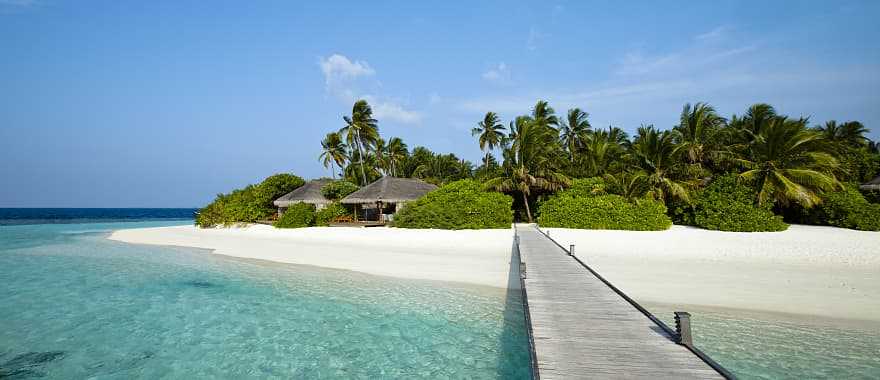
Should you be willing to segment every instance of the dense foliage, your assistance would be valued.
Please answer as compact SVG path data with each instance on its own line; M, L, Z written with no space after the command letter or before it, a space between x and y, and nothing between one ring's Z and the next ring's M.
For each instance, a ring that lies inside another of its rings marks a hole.
M314 225L316 217L315 214L315 206L307 203L296 203L291 205L277 221L273 225L278 228L299 228L308 227Z
M801 209L798 213L793 213L792 218L798 222L810 224L834 226L859 230L874 231L880 231L880 204L869 202L858 190L856 184L847 184L844 191L832 192L824 195L819 206L805 210Z
M782 231L788 227L782 220L782 216L776 216L772 211L769 205L760 206L755 203L756 191L745 184L734 175L725 175L714 179L706 188L699 193L693 208L693 221L694 225L711 230L750 232L767 231Z
M407 204L394 215L393 227L409 228L472 229L503 228L510 228L513 221L512 200L509 196L494 192L486 192L480 183L472 180L463 180L447 184L427 194L418 200Z
M746 202L742 206L743 217L757 218L751 227L744 227L752 222L734 222L740 226L723 226L703 218L702 223L713 228L781 228L780 223L760 222L770 209L787 215L794 209L818 207L828 195L842 190L841 182L864 182L880 174L880 155L877 144L866 137L868 129L857 121L837 122L832 120L820 125L810 125L808 118L783 115L768 104L754 104L739 115L724 118L708 103L684 104L676 125L656 127L649 124L635 128L632 137L619 127L594 128L586 111L576 107L559 114L545 101L539 101L524 114L503 122L495 112L487 112L471 131L482 154L481 163L476 166L451 154L437 154L423 147L409 150L400 138L383 139L367 102L357 101L341 130L322 139L322 163L332 168L340 168L346 179L364 185L384 175L418 178L438 184L471 178L484 181L486 188L511 195L517 218L531 222L537 203L570 186L573 179L599 177L605 180L608 194L620 195L631 203L643 199L651 199L666 205L668 214L678 223L694 224L696 198L712 178L731 173L754 187L754 202L760 210L745 215Z
M315 226L329 226L329 223L333 221L334 219L342 216L349 215L349 213L347 209L339 203L334 202L327 205L323 208L319 210L315 213Z
M359 189L357 185L348 181L342 180L328 183L321 188L322 195L328 199L333 200L339 200L352 193Z
M267 178L258 185L249 185L242 189L235 190L228 194L219 194L213 202L200 210L194 223L201 227L228 226L239 223L249 223L268 218L276 211L272 203L277 198L303 185L303 178L290 174L277 174Z
M583 229L642 230L666 230L673 224L666 214L666 208L661 202L648 199L638 199L630 200L620 195L606 193L607 186L601 178L590 178L573 181L570 188L559 192L540 204L538 222L540 226Z

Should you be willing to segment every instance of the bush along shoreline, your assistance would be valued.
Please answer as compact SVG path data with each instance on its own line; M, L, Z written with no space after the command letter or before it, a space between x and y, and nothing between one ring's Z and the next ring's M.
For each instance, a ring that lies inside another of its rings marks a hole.
M483 190L483 185L473 180L462 180L447 184L406 205L395 213L391 226L402 228L434 228L454 230L465 229L493 229L510 228L513 221L512 198L505 194Z
M540 204L538 211L538 224L544 227L583 229L629 230L640 231L657 231L669 229L673 222L666 214L666 208L661 202L646 198L640 198L629 200L619 195L605 193L603 180L599 178L592 178L581 180L575 180L570 188L558 192Z

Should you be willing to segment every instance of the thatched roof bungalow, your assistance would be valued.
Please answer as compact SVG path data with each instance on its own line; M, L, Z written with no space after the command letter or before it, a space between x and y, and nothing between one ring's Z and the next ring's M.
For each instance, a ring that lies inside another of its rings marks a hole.
M880 176L876 177L870 181L859 186L861 190L876 191L880 191Z
M284 211L293 204L298 203L306 203L315 205L316 209L320 209L332 201L323 196L321 192L322 187L332 182L330 179L316 179L308 182L296 189L284 195L272 203L279 208L279 215L283 214Z
M390 177L386 176L348 195L339 202L344 204L355 205L356 219L358 208L366 210L362 213L364 220L373 220L384 222L386 214L390 214L407 202L415 201L431 191L437 189L437 186L417 179Z

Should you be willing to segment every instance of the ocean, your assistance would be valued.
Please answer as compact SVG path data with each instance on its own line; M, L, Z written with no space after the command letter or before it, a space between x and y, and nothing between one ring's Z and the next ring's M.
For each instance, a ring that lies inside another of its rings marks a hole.
M193 209L0 209L0 378L415 378L475 378L524 379L529 377L528 345L519 292L449 283L388 278L352 272L207 255L204 250L127 244L105 239L115 229L192 224ZM692 311L696 345L742 379L813 378L880 379L880 331L874 328L819 325L767 315L714 310L688 310ZM675 306L647 305L657 315L668 320Z

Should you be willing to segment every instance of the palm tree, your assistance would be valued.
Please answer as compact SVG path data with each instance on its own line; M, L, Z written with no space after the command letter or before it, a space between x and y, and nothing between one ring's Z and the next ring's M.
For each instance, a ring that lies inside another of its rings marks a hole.
M488 180L485 184L485 188L506 192L515 191L521 194L528 220L531 224L533 218L529 203L529 197L533 190L548 191L556 191L569 184L569 179L563 174L557 170L556 153L558 149L558 136L554 133L555 129L549 128L528 117L518 117L511 125L509 140L511 144L504 152L504 171L501 176Z
M650 189L650 193L654 198L665 202L673 198L688 201L689 196L684 183L676 179L675 173L679 159L672 132L656 130L652 125L640 126L630 149L630 155L634 168L641 171L646 175L645 179Z
M680 124L673 128L674 137L678 145L677 149L681 152L690 164L694 164L701 168L716 151L716 135L724 124L726 120L717 114L713 107L705 103L696 103L693 107L689 104L685 104L680 116Z
M485 163L489 160L490 151L497 147L502 145L504 138L504 133L505 129L497 115L493 112L488 112L484 117L484 119L478 123L478 127L473 128L471 132L473 136L479 136L478 139L480 149L486 152L485 157Z
M566 119L561 123L560 134L562 145L568 150L570 163L574 161L574 151L581 149L585 145L585 141L590 130L591 126L589 122L587 113L578 108L573 108L568 111Z
M786 206L793 202L809 208L820 202L818 193L838 187L839 183L831 173L838 165L837 160L826 152L825 141L819 133L806 129L806 119L793 120L783 116L779 116L763 122L744 156L737 161L747 170L740 174L740 178L754 183L758 190L757 201L762 205L771 202Z
M605 174L603 178L606 184L606 192L619 195L627 199L633 201L642 198L650 192L650 187L648 183L648 178L645 174L641 172L624 171L616 174Z
M328 133L321 143L322 147L322 151L320 158L325 168L330 167L333 179L335 179L335 168L334 163L342 167L347 158L346 151L339 133L332 132L334 133Z
M391 176L398 176L398 169L401 163L407 158L408 154L407 146L399 137L394 137L389 140L385 153L385 157L390 165L390 172Z
M359 162L363 181L362 185L367 184L367 178L365 169L363 163L364 154L368 147L372 146L379 137L378 131L377 120L372 117L372 109L366 100L359 100L354 103L351 116L342 116L347 125L341 129L340 133L344 135L347 143L356 149L358 153Z
M868 140L864 135L870 131L857 121L850 121L839 125L835 120L831 120L816 129L826 140L838 144L842 147L861 147L865 146Z
M536 125L540 127L553 129L554 133L558 131L554 128L560 124L554 110L545 100L539 100L533 109L531 117Z

